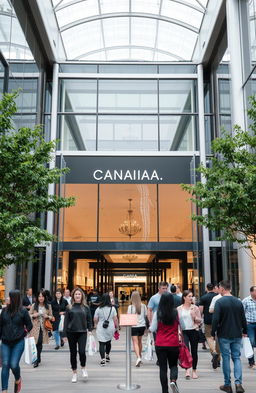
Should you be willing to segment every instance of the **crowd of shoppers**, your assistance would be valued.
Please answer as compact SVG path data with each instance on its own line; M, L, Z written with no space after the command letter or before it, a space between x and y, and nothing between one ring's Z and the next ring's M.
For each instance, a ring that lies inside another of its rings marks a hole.
M132 326L132 339L136 360L135 366L139 368L142 363L142 336L149 331L153 332L162 393L168 393L168 380L173 393L178 393L178 362L180 342L184 341L192 356L192 370L186 369L185 379L197 379L199 329L203 329L210 350L212 365L214 369L220 366L221 358L224 378L224 384L219 387L223 392L232 393L230 359L234 364L235 393L244 393L242 382L241 347L242 337L248 335L253 349L256 344L256 286L250 287L250 295L242 301L231 294L230 282L222 281L216 286L210 283L206 287L206 292L197 302L191 290L186 290L180 295L177 287L164 282L159 283L158 292L149 299L148 307L142 302L139 291L132 291L127 313L137 315L137 323ZM118 300L111 291L101 296L96 289L86 298L84 291L80 288L75 288L71 294L68 288L63 294L61 289L57 289L52 299L49 291L41 290L35 298L30 287L22 299L18 290L10 292L7 305L2 311L0 318L0 329L2 361L2 392L7 393L10 368L15 378L14 393L21 391L20 359L24 350L24 338L27 334L34 337L37 349L37 359L32 366L36 368L41 362L41 355L43 344L48 343L52 331L57 350L68 340L72 373L72 383L77 382L77 351L79 356L82 378L87 380L88 374L86 367L86 350L87 334L92 335L93 325L96 329L96 336L99 343L100 365L104 366L110 362L111 341L119 329L118 308ZM248 359L250 369L256 369L254 355ZM170 371L170 378L168 378L168 367Z

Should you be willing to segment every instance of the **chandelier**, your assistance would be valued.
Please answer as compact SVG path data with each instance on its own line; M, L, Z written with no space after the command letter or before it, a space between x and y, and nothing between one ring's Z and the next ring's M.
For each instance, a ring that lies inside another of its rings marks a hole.
M133 212L131 202L132 204L132 198L128 199L129 203L128 214L127 220L124 221L119 227L119 232L122 234L128 236L131 240L131 237L135 235L141 231L141 227L137 221L133 219Z
M124 254L122 257L123 259L128 261L130 263L138 258L139 257L135 254Z

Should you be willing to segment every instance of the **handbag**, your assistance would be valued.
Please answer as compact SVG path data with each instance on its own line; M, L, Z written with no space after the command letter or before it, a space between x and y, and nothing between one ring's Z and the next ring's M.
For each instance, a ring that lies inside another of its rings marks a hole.
M44 322L44 326L47 331L51 331L53 328L51 321L49 319L45 319Z
M108 329L109 323L109 319L111 314L112 308L112 306L111 306L109 314L107 319L103 321L102 327L106 329L107 327Z
M192 362L193 360L191 354L189 350L185 344L183 335L181 335L181 342L179 348L179 363L180 367L185 368L183 369L188 369L192 367Z
M58 329L59 332L63 332L64 328L64 321L65 317L66 316L62 315L61 316L59 324Z
M114 339L117 340L119 339L120 335L117 329L114 333Z

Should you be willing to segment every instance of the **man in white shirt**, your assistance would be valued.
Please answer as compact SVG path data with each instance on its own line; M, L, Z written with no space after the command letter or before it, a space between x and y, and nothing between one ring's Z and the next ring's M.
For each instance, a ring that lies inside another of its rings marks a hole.
M252 348L256 347L256 286L252 286L250 289L250 295L247 297L242 301L245 313L247 324L247 333L251 343L252 347ZM249 364L249 368L251 368L256 369L254 354L252 357L248 359Z
M71 304L71 300L70 291L69 289L65 289L63 298L66 300L67 300L68 304Z
M217 300L218 300L222 297L221 293L220 295L219 284L216 284L214 290L216 294L217 292L217 295L213 297L213 298L209 307L209 313L213 313L214 312L214 308Z

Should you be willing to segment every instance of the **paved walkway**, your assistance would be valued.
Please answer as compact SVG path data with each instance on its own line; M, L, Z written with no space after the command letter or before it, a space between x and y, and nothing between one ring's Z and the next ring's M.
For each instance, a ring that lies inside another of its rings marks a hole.
M88 381L84 382L78 373L79 377L77 384L71 383L71 379L72 373L70 369L69 358L69 351L65 347L58 351L54 351L54 343L52 340L49 346L45 346L42 356L42 363L38 368L34 369L30 366L25 365L23 361L21 362L23 383L22 393L63 393L70 392L78 393L82 392L97 393L108 393L121 392L117 388L117 384L125 382L125 335L122 329L120 340L113 342L113 350L111 354L111 362L104 367L100 367L99 362L99 354L87 358L87 368L89 375ZM199 350L198 380L185 380L185 371L179 368L179 376L178 385L181 393L214 393L219 391L219 387L223 382L223 377L221 369L213 370L210 366L210 355L208 351ZM132 382L142 385L137 393L161 393L161 389L159 379L159 371L154 361L150 362L144 361L143 365L139 368L134 368L135 358L133 353L132 358L133 363L132 370ZM247 393L256 393L256 370L248 369L246 360L242 358L243 364L243 369L244 387ZM13 380L11 376L9 392L13 391Z

